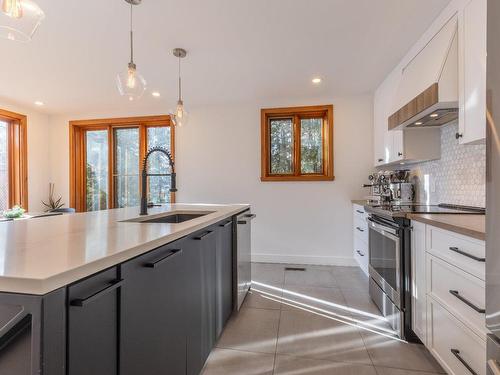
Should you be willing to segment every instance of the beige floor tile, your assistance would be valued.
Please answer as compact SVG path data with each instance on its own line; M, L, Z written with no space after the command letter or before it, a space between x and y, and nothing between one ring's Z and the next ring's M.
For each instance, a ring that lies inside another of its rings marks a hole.
M276 358L275 370L274 374L279 375L360 375L377 375L374 367L370 365L364 365L341 362L336 362L313 359L309 359L283 355L278 355Z
M347 308L343 295L338 288L317 287L290 285L286 285L283 292L283 300L282 309L287 311L300 309L303 308L309 308L315 311L321 312L326 314L330 313L334 315L350 317L351 315Z
M243 308L234 316L229 321L216 346L220 348L234 349L254 352L267 353L274 353L276 346L277 336L280 314L280 310L274 310L247 308Z
M282 311L281 315L278 339L278 345L277 352L280 354L286 354L309 358L367 364L371 364L371 362L358 329L341 321L311 313L300 311Z
M436 374L432 372L430 372L414 371L410 370L399 369L391 368L378 367L376 368L378 375L425 375Z
M254 284L251 289L247 295L243 304L243 307L248 308L273 309L279 310L281 306L282 288L274 287L263 285Z
M264 354L225 349L219 349L217 348L212 351L202 372L202 375L271 375L273 372L274 358L274 354Z
M285 285L313 286L326 287L336 287L335 279L332 272L330 268L324 267L307 266L303 266L305 269L305 271L285 271L285 276L284 281Z
M395 338L392 338L364 330L360 331L373 363L376 366L396 368L419 371L438 372L444 371L423 345L407 343Z
M280 264L258 263L252 263L251 268L251 277L253 282L257 285L267 285L275 287L281 287L284 282L284 266Z

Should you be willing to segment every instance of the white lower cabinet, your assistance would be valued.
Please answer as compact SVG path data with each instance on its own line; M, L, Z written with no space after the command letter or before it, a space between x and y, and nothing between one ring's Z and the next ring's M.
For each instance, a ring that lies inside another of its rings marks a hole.
M484 257L484 242L415 221L412 221L411 253L412 269L412 329L450 375L486 375L486 337L484 308L485 302L484 262L480 260Z
M413 222L412 238L411 242L412 250L411 256L412 270L412 326L415 333L425 345L427 341L427 324L426 320L427 316L426 295L426 253L425 249L426 225L418 222Z
M431 297L427 300L428 310L428 335L427 346L430 351L448 373L452 375L469 375L473 374L486 375L486 342L455 317Z
M353 256L355 260L359 266L365 273L368 277L368 263L369 259L368 242L368 228L366 220L367 215L362 205L354 204L353 207Z

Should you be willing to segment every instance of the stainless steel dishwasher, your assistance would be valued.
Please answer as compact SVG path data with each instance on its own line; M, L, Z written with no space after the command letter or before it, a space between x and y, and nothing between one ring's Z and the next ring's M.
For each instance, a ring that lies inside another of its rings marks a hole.
M235 299L237 302L236 309L239 310L251 285L251 221L257 216L249 211L245 211L236 217L236 224L235 228L236 232L236 249L235 274L236 282Z

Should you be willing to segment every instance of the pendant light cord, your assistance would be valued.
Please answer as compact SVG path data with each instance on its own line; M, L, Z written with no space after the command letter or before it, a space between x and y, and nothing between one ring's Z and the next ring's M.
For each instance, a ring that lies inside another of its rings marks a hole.
M130 47L131 61L130 59L131 64L134 64L133 55L133 6L134 5L130 4Z
M178 60L178 72L179 80L178 78L179 92L179 101L183 100L182 99L182 91L181 80L181 58L179 55Z

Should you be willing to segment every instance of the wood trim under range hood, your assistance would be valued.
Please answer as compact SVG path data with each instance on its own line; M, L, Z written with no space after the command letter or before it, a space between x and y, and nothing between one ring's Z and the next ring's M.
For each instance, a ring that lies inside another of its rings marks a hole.
M439 83L434 83L428 88L388 118L388 130L401 130L402 128L435 127L443 125L458 118L458 110L455 105L449 106L439 102ZM416 125L417 119L419 123Z

